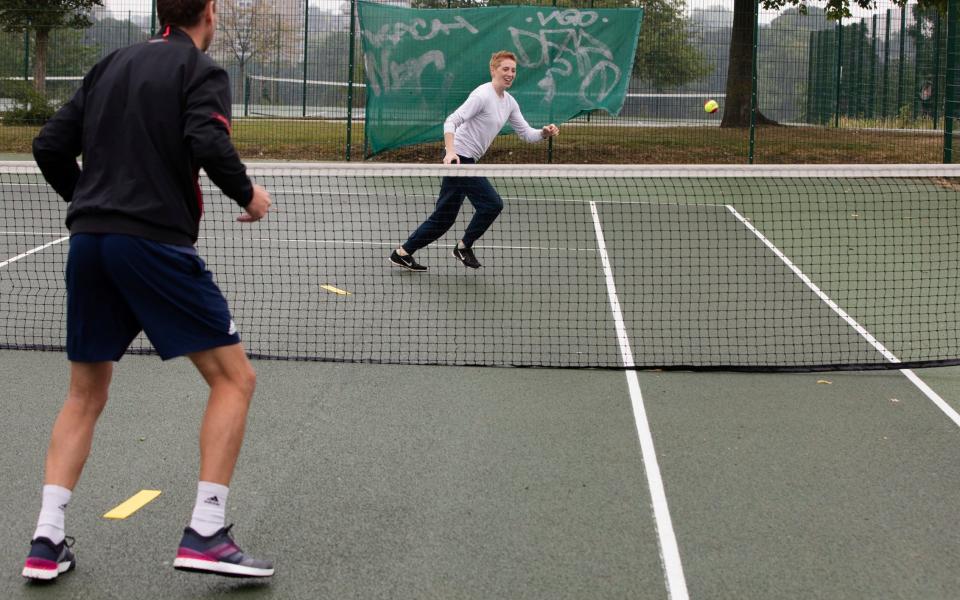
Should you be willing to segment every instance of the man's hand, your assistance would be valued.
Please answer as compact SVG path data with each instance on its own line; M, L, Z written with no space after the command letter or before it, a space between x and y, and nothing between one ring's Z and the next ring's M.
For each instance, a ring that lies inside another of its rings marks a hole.
M546 139L548 138L555 137L559 135L559 128L554 124L550 124L543 127L541 131L542 138Z
M445 155L443 159L443 164L460 164L460 159L455 151L446 150Z
M242 222L255 222L265 217L272 204L271 196L267 190L258 184L253 184L253 195L251 200L244 209L247 212L237 217L237 221Z

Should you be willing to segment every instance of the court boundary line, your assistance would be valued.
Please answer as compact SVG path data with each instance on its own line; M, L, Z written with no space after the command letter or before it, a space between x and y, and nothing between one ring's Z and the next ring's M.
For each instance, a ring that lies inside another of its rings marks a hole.
M28 256L41 251L49 247L63 242L64 241L69 239L69 236L65 236L43 245L34 248L26 252L11 258L0 263L0 268L3 268L15 262Z
M638 435L643 463L651 499L667 591L671 600L687 600L689 597L665 491L640 387L630 344L622 314L614 279L596 204L591 201L590 206L600 256L606 281L609 301L615 324L622 359L626 368L625 372Z
M725 208L769 249L815 294L883 356L892 364L903 362L879 341L862 325L851 316L824 292L771 241L732 206L728 204ZM960 428L960 414L955 410L935 391L910 369L898 369L902 374L912 383L952 421Z

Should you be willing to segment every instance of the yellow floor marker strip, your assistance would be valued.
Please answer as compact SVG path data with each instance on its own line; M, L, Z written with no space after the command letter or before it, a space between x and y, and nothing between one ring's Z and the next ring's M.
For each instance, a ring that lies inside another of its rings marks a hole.
M161 494L161 490L142 490L102 516L108 519L125 519L153 500Z
M347 291L337 288L331 285L324 284L324 285L319 286L323 289L336 294L341 295L351 295L351 293Z

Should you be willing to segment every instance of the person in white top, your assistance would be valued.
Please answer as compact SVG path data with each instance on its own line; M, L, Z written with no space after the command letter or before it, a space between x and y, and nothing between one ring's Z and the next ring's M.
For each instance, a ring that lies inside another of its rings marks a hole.
M490 60L491 81L476 88L462 105L444 121L445 164L474 164L480 159L507 121L520 137L529 143L559 135L559 128L552 123L538 130L531 127L524 118L517 102L506 90L510 88L516 76L516 56L509 51L498 51ZM453 256L466 266L475 269L481 266L470 247L492 224L503 209L503 201L486 177L444 177L435 210L390 256L390 263L408 270L420 272L428 269L414 260L413 254L442 236L454 223L465 198L469 199L475 211L465 233L453 251Z

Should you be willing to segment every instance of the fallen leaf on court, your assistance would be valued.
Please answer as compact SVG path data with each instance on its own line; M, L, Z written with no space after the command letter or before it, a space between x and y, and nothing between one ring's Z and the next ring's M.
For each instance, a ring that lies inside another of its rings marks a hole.
M832 384L832 382L828 380L825 380L821 379L816 381L817 384Z
M891 398L890 401L893 403L899 403L899 399L895 398Z

